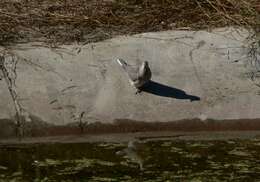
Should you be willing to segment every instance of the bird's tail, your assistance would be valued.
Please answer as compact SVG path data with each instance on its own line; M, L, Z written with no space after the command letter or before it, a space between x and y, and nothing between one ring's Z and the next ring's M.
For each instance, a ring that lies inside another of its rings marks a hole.
M123 69L126 69L127 65L128 66L126 62L124 60L120 59L116 59L116 60Z

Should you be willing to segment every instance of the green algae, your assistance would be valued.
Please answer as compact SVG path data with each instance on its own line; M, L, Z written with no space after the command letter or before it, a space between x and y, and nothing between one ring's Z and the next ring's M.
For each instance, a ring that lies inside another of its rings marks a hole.
M251 139L243 139L245 140L187 141L182 140L152 141L142 142L142 146L130 150L127 143L91 143L53 144L34 144L3 146L0 149L0 182L5 181L42 181L46 182L65 181L162 181L251 181L260 180L260 151L259 140Z

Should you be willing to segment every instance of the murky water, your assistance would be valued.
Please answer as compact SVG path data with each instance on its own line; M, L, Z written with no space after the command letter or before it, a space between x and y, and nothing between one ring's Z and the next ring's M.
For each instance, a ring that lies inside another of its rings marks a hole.
M260 180L260 140L252 139L236 140L210 141L195 141L175 140L140 142L138 143L86 143L62 144L34 144L5 146L1 146L0 151L0 181L99 181L198 181L256 181Z

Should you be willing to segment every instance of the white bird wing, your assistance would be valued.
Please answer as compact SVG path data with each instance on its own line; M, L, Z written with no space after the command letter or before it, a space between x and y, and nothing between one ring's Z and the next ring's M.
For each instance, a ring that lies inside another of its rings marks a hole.
M133 66L128 64L123 60L121 59L117 59L117 61L119 64L125 71L128 75L130 79L130 80L134 81L138 80L139 76L139 70L137 66Z
M131 69L131 67L126 70L126 71L129 77L132 81L137 81L139 78L138 68L134 68L132 67Z

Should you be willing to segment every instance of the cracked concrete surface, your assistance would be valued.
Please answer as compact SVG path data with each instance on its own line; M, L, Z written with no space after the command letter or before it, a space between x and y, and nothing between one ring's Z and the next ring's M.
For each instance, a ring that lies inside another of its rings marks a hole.
M208 118L221 119L260 118L260 97L259 93L260 89L248 75L254 68L250 62L252 58L249 54L253 40L248 38L252 35L245 29L224 28L216 29L211 32L203 31L171 31L139 34L132 36L124 36L97 43L82 45L70 45L53 48L44 47L40 43L20 44L9 49L18 57L16 85L20 103L28 112L49 123L61 125L74 122L84 111L83 122L111 122L116 119L127 119L143 121L157 121L161 122L195 118L200 118L204 121ZM139 95L135 95L135 90L130 85L126 76L114 59L122 58L133 64L146 60L149 62L153 75L153 84L145 91ZM0 118L11 118L14 114L11 97L8 95L8 91L3 82L0 80Z

